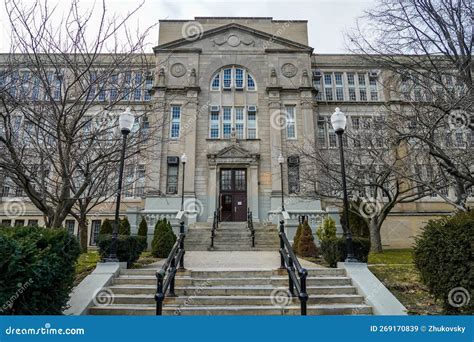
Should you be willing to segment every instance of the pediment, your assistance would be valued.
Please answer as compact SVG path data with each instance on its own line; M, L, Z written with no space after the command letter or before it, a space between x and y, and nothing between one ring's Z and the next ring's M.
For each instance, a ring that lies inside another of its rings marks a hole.
M258 154L252 153L242 147L237 143L234 143L226 147L215 153L208 154L208 158L210 163L223 164L221 163L230 164L253 164L258 162L260 155Z
M216 158L252 158L252 157L251 153L237 144L233 144L221 150L217 153L216 154Z
M160 45L154 48L155 53L160 52L196 50L229 51L236 50L282 50L292 52L312 52L312 48L306 45L273 35L235 23L231 23L223 26L205 31L195 36L183 38Z

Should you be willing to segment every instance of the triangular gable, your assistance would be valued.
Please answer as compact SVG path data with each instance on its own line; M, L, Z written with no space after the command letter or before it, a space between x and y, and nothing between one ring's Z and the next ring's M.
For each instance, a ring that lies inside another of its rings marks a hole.
M198 37L195 39L190 39L189 37L183 38L160 45L159 45L154 48L154 52L174 50L182 48L185 49L196 44L196 42L211 38L227 31L234 30L240 31L265 40L273 44L277 44L289 50L299 50L303 52L311 52L314 50L309 46L283 38L258 30L235 23L232 23L205 31Z

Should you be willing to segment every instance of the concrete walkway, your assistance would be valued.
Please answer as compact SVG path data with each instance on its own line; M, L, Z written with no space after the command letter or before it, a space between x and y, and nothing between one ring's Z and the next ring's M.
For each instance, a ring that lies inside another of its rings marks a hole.
M185 269L194 270L210 269L233 270L237 270L241 269L250 270L277 269L280 265L280 258L278 252L260 251L187 251L184 258ZM314 263L299 258L302 267L309 268L323 268L323 267ZM145 268L159 268L164 263L164 259L155 263L145 266Z

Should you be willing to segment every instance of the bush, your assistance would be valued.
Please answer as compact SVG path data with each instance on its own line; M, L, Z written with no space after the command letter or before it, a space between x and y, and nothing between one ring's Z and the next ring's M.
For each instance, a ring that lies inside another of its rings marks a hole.
M415 267L419 270L422 282L426 285L430 293L437 299L441 301L446 314L458 313L465 314L474 314L474 301L472 297L472 290L474 282L473 262L474 258L472 244L474 240L474 210L466 213L459 213L453 217L430 221L422 230L421 235L415 240L414 257ZM471 301L457 308L456 306L471 295ZM465 290L460 289L452 290L458 288L464 288Z
M336 238L336 226L335 221L329 216L324 219L322 223L318 228L316 232L317 238L321 241L327 239Z
M296 254L303 257L317 257L318 253L315 243L314 244L314 239L311 228L309 225L308 221L305 221L302 226L301 235L298 242L297 247Z
M119 233L119 235L130 235L131 233L131 227L127 217L123 218L125 219L120 220Z
M7 228L0 228L0 304L0 314L7 315L60 315L67 305L74 281L76 261L80 254L80 246L76 237L70 234L64 229L51 229L39 227L23 227Z
M100 228L99 235L113 234L113 229L112 225L108 219L105 219L102 224Z
M346 250L346 241L345 237L341 237L337 238L326 239L321 241L321 252L324 259L329 265L331 267L337 267L337 262L343 262L346 258L347 255ZM367 262L370 249L370 240L368 239L355 237L353 240L353 245L355 257L361 262Z
M119 235L117 242L117 257L120 262L127 262L127 267L131 266L135 262L139 259L140 255L146 247L146 244L143 237L123 235ZM112 239L112 235L100 235L98 243L99 251L102 261L109 256L110 252L110 248Z
M293 243L292 247L295 252L298 250L298 246L300 238L302 233L303 227L301 223L300 223L297 228L295 235L293 239Z
M139 225L139 229L138 230L137 235L140 236L144 237L146 243L147 241L148 228L147 223L144 217L142 217L142 219Z
M154 232L154 237L152 243L152 255L156 257L162 258L166 258L170 253L177 239L176 236L172 230L170 223L164 219L159 221L158 221L155 227Z

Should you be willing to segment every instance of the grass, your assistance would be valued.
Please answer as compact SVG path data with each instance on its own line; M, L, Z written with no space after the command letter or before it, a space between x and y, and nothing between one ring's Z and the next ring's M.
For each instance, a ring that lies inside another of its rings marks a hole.
M78 285L81 281L95 269L96 265L100 260L100 257L98 251L90 251L80 255L76 267L76 274L74 284L74 286ZM161 260L161 259L153 257L150 252L144 251L141 255L139 259L131 268L141 268L145 266L155 262Z
M421 282L418 272L414 266L412 253L412 249L398 249L396 250L386 250L382 253L371 253L369 256L369 268L374 274L397 298L407 309L409 314L416 315L425 315L442 314L442 309L434 300L425 287Z

